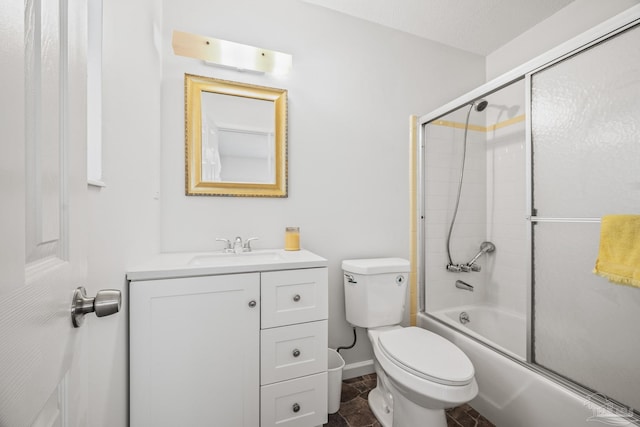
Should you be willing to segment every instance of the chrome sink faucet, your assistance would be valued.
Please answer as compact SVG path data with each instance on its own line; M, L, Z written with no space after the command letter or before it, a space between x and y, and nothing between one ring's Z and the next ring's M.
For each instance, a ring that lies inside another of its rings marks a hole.
M232 253L239 254L245 252L252 252L251 241L258 240L258 238L253 237L248 239L243 243L241 236L237 236L233 243L229 239L221 238L216 238L216 241L220 241L225 242L225 246L222 251L225 253Z
M233 252L237 254L243 252L243 247L242 240L240 236L239 236L235 238L235 239L233 247Z

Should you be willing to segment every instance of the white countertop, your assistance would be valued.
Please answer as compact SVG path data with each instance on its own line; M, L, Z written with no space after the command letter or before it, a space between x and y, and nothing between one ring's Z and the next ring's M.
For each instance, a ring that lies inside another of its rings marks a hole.
M162 253L153 258L148 262L127 271L127 280L134 281L227 274L295 269L306 268L327 267L328 263L326 259L306 250L292 251L286 251L282 249L264 249L240 254L216 252L192 252Z

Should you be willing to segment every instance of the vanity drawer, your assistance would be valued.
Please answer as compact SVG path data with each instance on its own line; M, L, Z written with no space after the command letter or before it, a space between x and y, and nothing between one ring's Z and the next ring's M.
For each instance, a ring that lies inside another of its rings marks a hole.
M281 382L261 387L261 427L305 427L322 425L327 422L327 372Z
M328 291L327 287L328 277L327 268L312 268L297 270L265 272L261 274L261 325L262 329L275 327L304 322L328 319Z
M327 360L328 332L327 320L305 323L276 328L261 330L261 385L270 384L275 382L317 373L327 370Z

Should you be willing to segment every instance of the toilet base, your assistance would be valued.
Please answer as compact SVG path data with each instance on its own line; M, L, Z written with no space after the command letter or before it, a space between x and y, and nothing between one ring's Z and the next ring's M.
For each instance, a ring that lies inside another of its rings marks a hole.
M368 396L368 402L371 410L376 418L383 427L392 427L392 423L393 411L386 403L382 392L377 386L375 389L371 390Z
M396 396L394 400L394 408L388 406L380 389L377 387L369 392L369 406L373 414L383 427L414 427L419 425L426 427L447 427L447 417L443 409L430 409L424 408L403 397Z
M393 421L390 427L413 427L417 426L432 427L447 427L446 415L444 409L431 409L418 405L396 391L393 395L394 396L393 415Z
M400 394L391 384L381 387L380 378L382 378L384 383L387 376L383 375L378 377L378 386L369 393L368 398L368 402L371 409L376 418L383 427L413 427L417 426L432 427L447 427L446 415L444 409L430 409L420 406Z
M428 409L413 402L405 396L404 397L389 379L376 360L375 364L378 383L374 389L369 392L368 402L372 412L383 427L413 427L417 426L432 427L447 427L447 417L443 409Z

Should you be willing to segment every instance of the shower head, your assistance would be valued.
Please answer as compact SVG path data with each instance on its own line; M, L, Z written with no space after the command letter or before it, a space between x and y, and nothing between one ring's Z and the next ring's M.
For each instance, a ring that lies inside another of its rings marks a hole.
M486 241L480 245L480 251L483 253L490 253L496 250L495 246L492 242Z
M473 105L476 111L480 112L484 110L488 106L488 102L487 101L483 99L479 99L474 102Z

